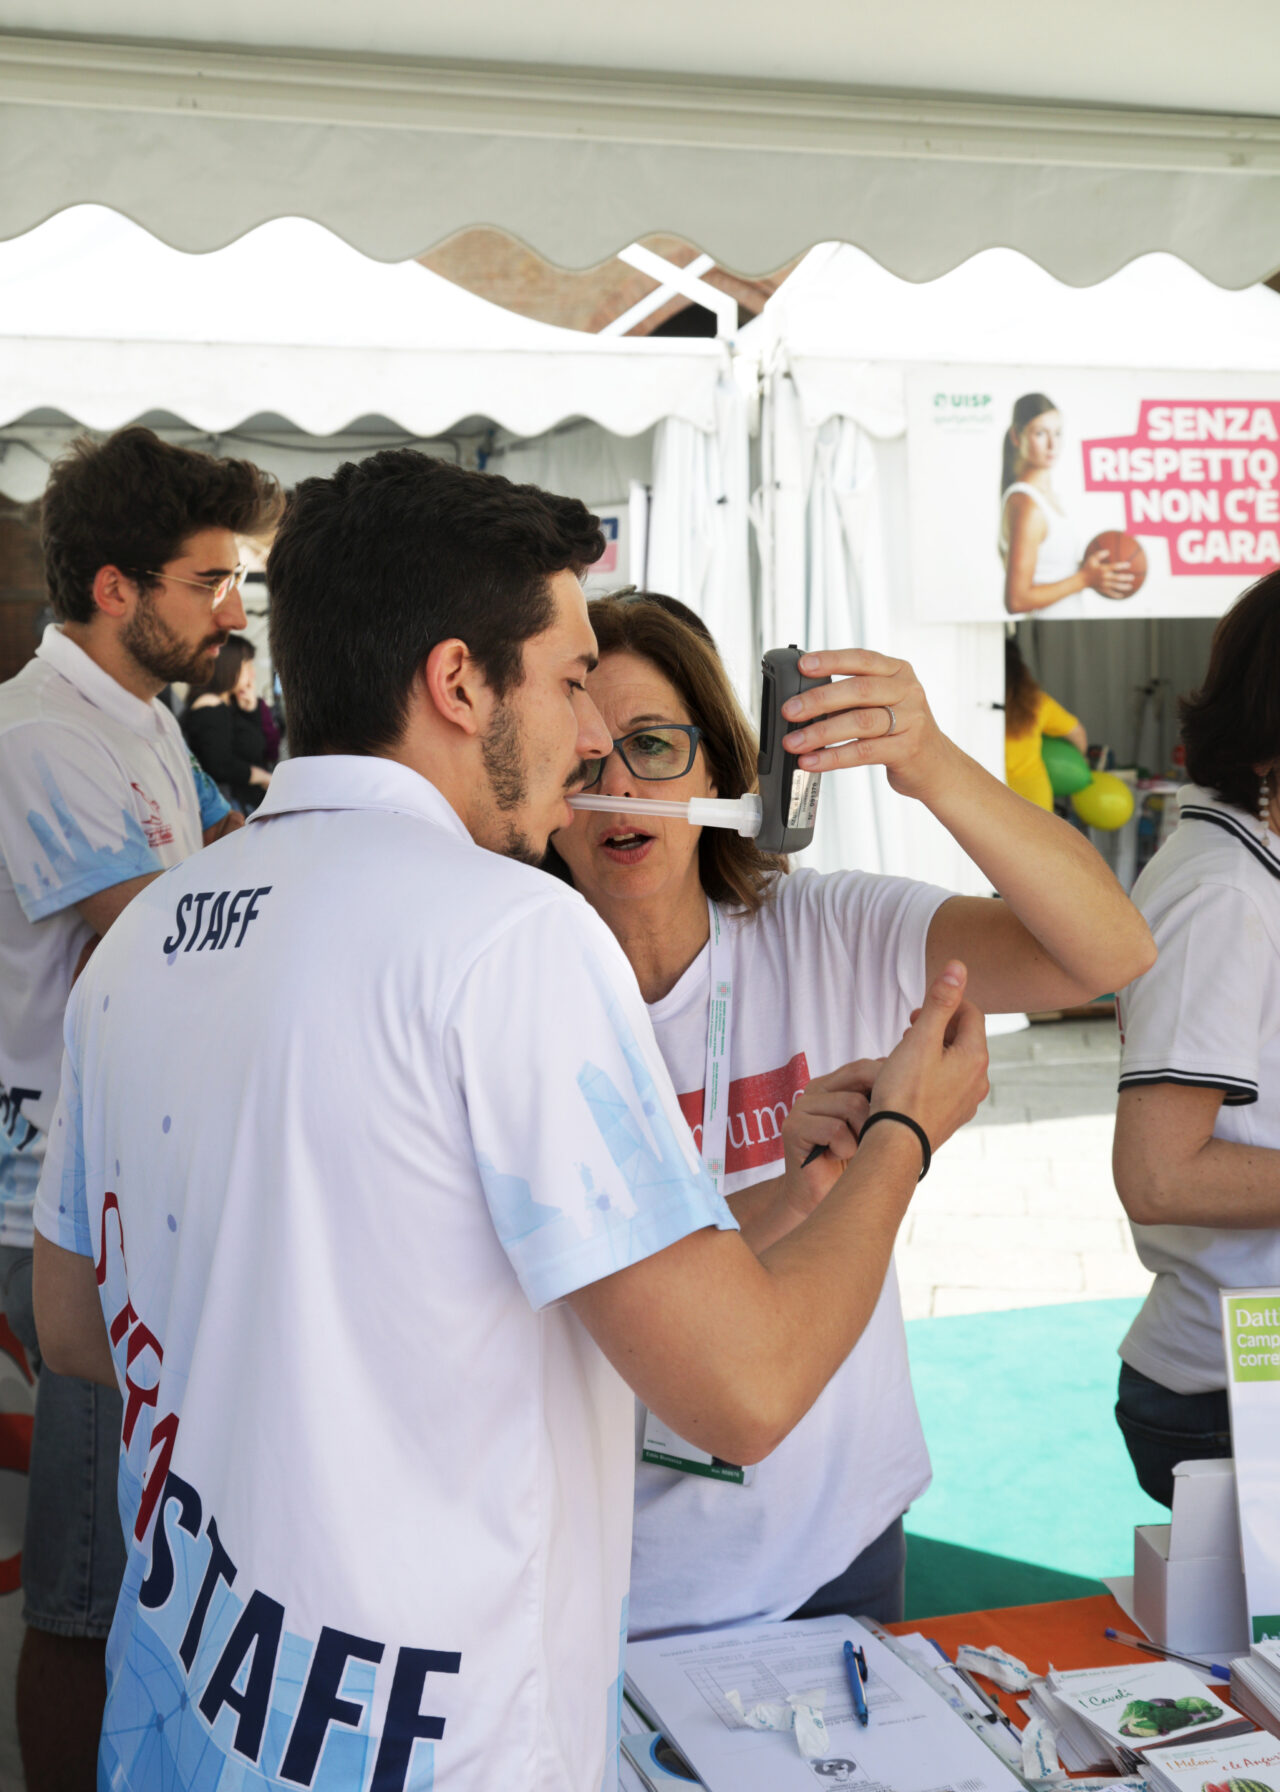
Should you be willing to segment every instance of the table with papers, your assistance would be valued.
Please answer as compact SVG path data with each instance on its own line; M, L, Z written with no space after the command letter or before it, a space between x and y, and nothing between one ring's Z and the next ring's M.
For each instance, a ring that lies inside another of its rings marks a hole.
M1132 1619L1109 1594L1085 1598L911 1620L887 1627L898 1634L920 1630L939 1643L950 1657L961 1644L997 1645L1025 1662L1034 1674L1043 1675L1052 1667L1065 1670L1141 1663L1154 1658L1105 1637L1107 1627L1132 1630ZM1018 1701L1021 1696L989 1688L1007 1714L1021 1725L1023 1720Z
M665 1638L628 1646L626 1692L638 1710L665 1734L712 1792L814 1792L818 1785L893 1787L895 1792L930 1792L962 1784L968 1792L1021 1792L1020 1782L980 1736L905 1658L871 1631L850 1618L834 1617L758 1625ZM827 1734L820 1757L805 1759L793 1731L745 1728L735 1715L735 1703L749 1711L761 1705L784 1709L788 1700L819 1705ZM864 1651L869 1671L865 1694L871 1721L864 1727L857 1722L842 1657L845 1639Z
M697 1634L631 1646L628 1652L628 1694L643 1694L624 1722L624 1730L642 1731L646 1715L697 1765L710 1792L814 1792L818 1786L873 1784L904 1792L931 1792L963 1782L973 1792L1019 1792L1020 1782L999 1757L885 1644L847 1618L833 1618ZM1105 1638L1106 1627L1126 1627L1128 1616L1108 1594L1089 1598L907 1621L887 1628L919 1651L925 1638L952 1659L961 1644L1001 1648L1026 1663L1034 1675L1056 1670L1150 1665L1155 1658ZM766 1734L734 1726L724 1706L725 1694L736 1690L743 1705L805 1693L822 1685L830 1746L826 1762L805 1761L791 1733ZM870 1724L864 1730L854 1722L851 1699L839 1668L844 1637L868 1647ZM672 1772L646 1757L642 1772L624 1759L621 1792L690 1784L671 1755ZM1027 1721L1017 1695L982 1682L1019 1730ZM641 1737L630 1745L637 1756L648 1756L649 1739Z

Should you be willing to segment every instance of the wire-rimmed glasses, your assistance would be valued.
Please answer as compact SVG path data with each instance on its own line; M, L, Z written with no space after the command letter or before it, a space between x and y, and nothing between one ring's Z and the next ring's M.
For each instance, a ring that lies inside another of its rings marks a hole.
M248 571L247 565L242 562L220 579L214 582L186 577L157 569L139 569L143 576L182 583L204 592L211 602L211 607L216 609L234 592L241 591Z

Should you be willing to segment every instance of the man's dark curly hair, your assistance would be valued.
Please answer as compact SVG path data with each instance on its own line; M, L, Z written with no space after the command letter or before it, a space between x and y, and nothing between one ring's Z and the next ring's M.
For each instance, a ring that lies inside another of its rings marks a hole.
M205 528L223 528L249 536L269 533L284 503L276 479L247 461L221 458L164 442L152 430L137 424L120 430L101 443L82 436L53 466L42 502L42 543L50 603L59 620L84 624L94 617L93 579L102 566L115 566L146 590L156 582L147 576L178 556L186 539Z
M1222 618L1214 632L1208 668L1202 688L1180 699L1179 707L1188 773L1195 783L1217 793L1222 801L1252 814L1258 805L1261 777L1256 766L1272 767L1280 758L1280 573L1277 569L1253 584Z
M596 517L579 501L455 465L409 449L394 449L342 466L331 476L304 480L291 499L268 561L272 661L280 678L292 752L296 756L332 753L374 755L394 745L406 726L412 683L434 646L453 637L463 641L498 698L523 680L523 643L551 625L555 611L547 580L558 571L580 574L604 553L604 539Z

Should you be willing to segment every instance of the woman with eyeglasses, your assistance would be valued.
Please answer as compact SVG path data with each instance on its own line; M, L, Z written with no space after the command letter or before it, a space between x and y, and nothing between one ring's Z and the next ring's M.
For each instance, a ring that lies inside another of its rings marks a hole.
M555 840L557 862L618 938L635 971L685 1114L753 1249L773 1245L821 1202L854 1152L875 1070L948 958L968 965L968 997L987 1012L1069 1005L1128 982L1152 961L1148 930L1083 836L994 780L940 733L909 665L853 650L822 654L817 669L839 680L804 694L785 742L808 770L884 764L898 793L923 802L974 858L1004 900L970 899L897 877L795 870L729 830L698 830L682 822L584 811ZM905 1555L902 1515L929 1482L929 1462L911 1391L900 1302L892 1273L858 1345L800 1425L754 1472L701 1457L639 1411L636 1515L630 1621L633 1636L838 1610L901 1617ZM590 789L605 796L736 797L756 784L756 746L705 626L673 599L601 598L589 606L601 658L587 686L615 740Z

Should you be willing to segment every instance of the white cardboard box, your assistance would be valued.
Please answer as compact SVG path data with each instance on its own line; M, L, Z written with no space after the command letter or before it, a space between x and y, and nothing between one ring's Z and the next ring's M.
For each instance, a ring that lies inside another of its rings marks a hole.
M1174 1495L1171 1524L1135 1526L1134 1565L1134 1618L1154 1642L1175 1650L1202 1656L1247 1651L1249 1638L1233 1461L1223 1459L1180 1463L1174 1469Z

